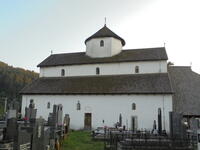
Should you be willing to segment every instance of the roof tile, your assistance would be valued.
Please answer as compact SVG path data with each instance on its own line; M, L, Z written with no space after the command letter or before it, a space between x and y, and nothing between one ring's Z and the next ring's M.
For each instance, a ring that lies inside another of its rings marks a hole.
M96 38L109 37L113 37L120 40L123 46L125 45L125 43L124 39L123 39L116 34L112 31L105 25L105 26L98 31L94 34L85 40L85 43L91 39Z
M88 56L87 56L85 52L71 53L57 54L51 55L48 57L37 66L40 67L46 67L64 65L75 65L86 64L105 63L125 62L144 61L151 61L162 60L166 60L168 59L165 48L163 47L159 47L157 48L152 48L140 49L122 50L122 52L116 55L111 57L97 58L92 58Z
M24 88L21 92L21 94L77 94L170 94L173 92L172 91L168 75L168 73L160 73L155 74L145 74L123 75L118 75L94 76L90 76L68 77L46 77L40 78L34 82L30 85Z

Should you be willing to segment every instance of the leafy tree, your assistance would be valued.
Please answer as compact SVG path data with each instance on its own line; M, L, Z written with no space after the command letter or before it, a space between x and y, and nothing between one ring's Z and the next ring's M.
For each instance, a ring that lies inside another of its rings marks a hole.
M10 66L9 65L5 63L0 61L0 100L2 96L3 97L7 97L8 99L8 101L14 99L21 101L21 97L19 93L22 88L26 86L26 85L31 83L31 82L39 77L38 73L36 73L33 71L26 70L21 68L17 68ZM0 106L1 109L2 107L3 106ZM2 105L1 103L0 105ZM0 111L1 113L1 110Z

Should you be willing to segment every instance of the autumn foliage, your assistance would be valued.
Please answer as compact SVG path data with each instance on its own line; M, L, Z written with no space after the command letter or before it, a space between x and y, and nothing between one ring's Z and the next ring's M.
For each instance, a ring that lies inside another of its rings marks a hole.
M19 92L22 88L28 84L32 83L31 82L39 77L38 73L36 73L33 71L26 70L21 68L17 68L10 66L7 64L0 61L0 98L2 97L6 97L11 100L11 99L15 99L20 100L20 96Z

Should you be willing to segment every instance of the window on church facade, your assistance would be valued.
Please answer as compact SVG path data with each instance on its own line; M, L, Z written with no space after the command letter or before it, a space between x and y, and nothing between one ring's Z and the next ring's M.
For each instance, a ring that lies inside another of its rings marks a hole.
M81 110L81 105L79 101L77 103L77 110Z
M65 76L65 70L63 68L61 71L61 76Z
M99 75L100 73L100 68L98 66L96 69L96 75Z
M102 39L100 42L100 47L104 47L104 41Z
M50 109L50 102L47 103L47 108Z
M135 66L135 73L139 73L139 66Z
M136 104L134 103L132 103L132 110L136 110Z

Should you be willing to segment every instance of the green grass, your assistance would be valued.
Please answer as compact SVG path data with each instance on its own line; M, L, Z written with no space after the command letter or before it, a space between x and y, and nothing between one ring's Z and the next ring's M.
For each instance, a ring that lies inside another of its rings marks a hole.
M68 137L64 142L63 146L63 150L103 150L104 148L104 143L99 141L93 141L91 138L90 132L86 131L72 131L74 132L70 132Z

